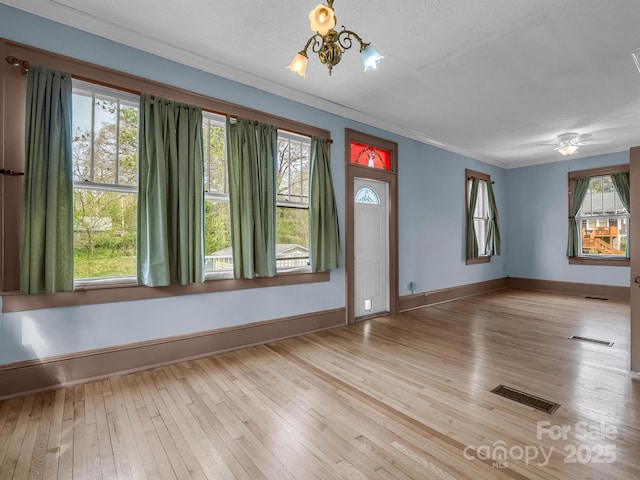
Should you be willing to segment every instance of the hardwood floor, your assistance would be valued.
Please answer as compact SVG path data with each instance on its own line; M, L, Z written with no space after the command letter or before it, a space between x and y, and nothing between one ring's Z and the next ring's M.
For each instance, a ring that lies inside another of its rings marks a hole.
M75 479L353 479L640 479L640 377L629 372L629 303L514 290L505 290L370 320L351 326L170 366L0 402L0 479L44 478ZM489 392L501 383L562 404L553 416ZM571 334L614 341L613 347L568 340Z

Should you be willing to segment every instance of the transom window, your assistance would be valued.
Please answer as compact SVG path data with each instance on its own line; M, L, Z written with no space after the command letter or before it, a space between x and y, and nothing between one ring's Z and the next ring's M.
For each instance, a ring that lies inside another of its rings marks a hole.
M390 171L392 169L391 162L391 152L387 150L382 149L354 141L351 141L350 146L350 163L365 166L371 168L386 170Z

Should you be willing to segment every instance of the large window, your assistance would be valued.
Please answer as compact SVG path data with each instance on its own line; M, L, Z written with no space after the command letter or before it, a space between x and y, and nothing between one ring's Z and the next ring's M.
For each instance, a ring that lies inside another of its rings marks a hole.
M278 135L277 188L276 235L276 253L277 267L278 271L306 267L309 263L309 182L310 160L310 138L279 129Z
M79 295L24 296L16 295L5 297L4 311L54 306L88 304L123 300L122 289L99 287L105 283L130 286L126 299L155 298L159 292L136 286L137 259L138 151L139 91L203 108L205 223L205 259L209 279L221 275L226 281L213 281L198 285L172 285L163 290L163 296L328 281L329 272L311 272L308 266L308 208L309 152L311 135L327 139L328 131L213 98L59 55L0 39L6 54L30 62L70 73L73 79L72 118L74 228L74 278ZM230 267L230 220L226 172L224 117L207 112L217 112L275 125L279 130L278 154L279 190L277 208L278 270L297 269L296 275L279 275L273 278L234 279ZM0 266L3 292L16 292L20 286L20 202L15 202L23 193L22 182L11 182L4 191L5 214L0 218L5 233ZM0 75L8 90L17 94L2 105L5 118L24 118L26 78L19 70L7 68ZM4 122L3 133L5 151L15 152L5 161L6 167L16 171L24 171L25 122Z
M73 81L73 160L74 194L74 276L77 282L89 281L104 277L119 278L136 275L136 232L139 98L135 95L82 82Z
M75 279L81 283L98 280L132 278L136 275L136 237L138 108L139 100L137 96L83 82L74 82L73 103L74 204L75 208ZM308 137L280 130L278 134L276 245L277 266L280 271L307 267L309 263L308 209L309 205L309 160L310 141ZM225 120L221 115L203 112L205 216L205 269L207 273L232 271L231 225L225 145Z
M615 188L610 175L590 177L589 186L576 219L580 231L579 240L579 256L598 257L617 257L624 258L628 239L628 227L629 215L622 202Z

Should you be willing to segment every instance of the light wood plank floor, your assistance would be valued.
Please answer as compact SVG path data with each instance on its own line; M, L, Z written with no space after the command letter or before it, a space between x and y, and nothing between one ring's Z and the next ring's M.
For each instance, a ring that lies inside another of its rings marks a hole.
M628 371L629 303L513 290L506 290L361 322L351 326L175 365L0 402L0 479L44 478L75 479L352 479L640 479L640 378ZM552 416L489 392L502 383L562 404ZM566 339L572 334L614 341L613 347L578 342Z

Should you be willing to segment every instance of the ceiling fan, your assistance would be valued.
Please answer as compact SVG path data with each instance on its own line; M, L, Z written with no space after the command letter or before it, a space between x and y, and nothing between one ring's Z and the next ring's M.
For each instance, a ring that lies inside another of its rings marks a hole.
M556 143L537 144L540 146L555 146L554 150L556 150L564 156L574 155L577 151L579 146L601 144L609 143L609 140L588 140L593 135L589 134L583 134L581 135L575 132L571 132L558 135Z

